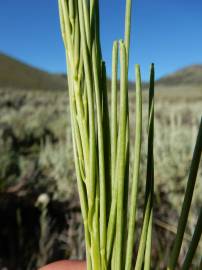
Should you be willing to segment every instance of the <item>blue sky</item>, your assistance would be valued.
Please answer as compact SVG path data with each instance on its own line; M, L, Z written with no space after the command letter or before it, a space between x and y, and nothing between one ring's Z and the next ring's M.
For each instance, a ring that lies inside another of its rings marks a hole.
M135 62L141 64L142 70L142 76L144 80L148 79L149 64L153 61L156 65L156 74L157 78L183 67L197 63L202 63L202 0L153 0L133 0L132 21L131 52L130 69L129 73L130 79L133 79L134 67ZM15 1L11 0L1 1L0 8L0 51L22 60L34 66L53 72L65 72L66 68L64 50L60 34L57 4L57 0L21 0ZM110 76L111 58L111 53L113 40L123 38L124 26L125 0L100 0L102 51L107 64L107 71Z

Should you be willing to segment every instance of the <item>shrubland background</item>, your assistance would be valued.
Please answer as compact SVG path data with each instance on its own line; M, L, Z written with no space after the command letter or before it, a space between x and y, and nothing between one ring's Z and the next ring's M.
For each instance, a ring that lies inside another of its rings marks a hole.
M72 148L68 98L66 88L66 79L64 75L50 74L30 67L5 55L0 54L0 265L1 269L28 269L34 269L48 262L65 258L85 258L83 229L76 184ZM174 236L187 179L191 159L202 111L202 66L198 65L186 68L161 79L156 83L155 102L155 141L154 145L155 163L155 215L154 219L153 264L154 269L164 269L166 260L168 256ZM184 243L180 259L182 260L191 237L199 208L202 203L202 167L200 165L196 187ZM141 175L139 199L138 224L141 225L145 181L146 163L147 101L147 84L143 85L143 99L144 139L141 164ZM131 131L131 136L135 141L134 130L135 90L131 82L129 92ZM195 262L199 261L202 250L202 243L200 242Z

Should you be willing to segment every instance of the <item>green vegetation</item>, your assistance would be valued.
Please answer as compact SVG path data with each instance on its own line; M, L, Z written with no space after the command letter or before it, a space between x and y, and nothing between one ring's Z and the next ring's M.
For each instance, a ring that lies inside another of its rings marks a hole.
M143 221L141 225L140 239L136 249L137 257L133 265L133 259L134 235L137 231L135 227L137 202L142 140L142 91L140 69L139 65L136 65L136 115L134 169L131 177L130 172L130 151L134 149L131 144L128 93L128 73L130 40L131 0L126 0L125 27L125 33L124 40L115 41L113 47L111 101L111 116L109 113L105 63L102 57L100 41L99 16L99 1L74 1L58 0L59 7L61 30L66 52L66 58L68 69L68 78L70 109L74 156L78 188L84 225L86 248L87 269L104 270L108 269L131 270L134 266L136 270L151 270L151 261L153 232L152 232L154 205L154 97L154 64L151 65L149 88L149 97L148 122L147 148L146 155L147 159L145 192L144 199ZM174 270L177 265L190 208L201 156L202 144L202 119L201 119L196 143L189 173L188 181L173 247L172 246L167 270ZM199 217L192 241L183 266L189 269L201 235L200 222L202 218ZM117 102L118 52L120 65L120 103Z
M73 153L71 137L70 120L65 112L69 111L67 94L63 92L55 93L51 91L43 91L5 90L0 90L1 99L0 114L0 153L1 165L0 169L1 197L5 194L16 194L28 201L35 198L43 192L49 195L52 201L58 202L70 202L75 204L78 200L74 197L77 192L73 160ZM177 226L177 220L180 213L179 205L181 205L188 176L189 168L200 119L202 104L202 92L200 98L194 91L192 98L187 91L181 98L180 89L178 93L166 91L162 88L156 92L155 109L155 134L154 155L155 177L155 189L154 226L153 230L155 237L153 241L152 265L154 269L165 269L167 257L163 257L162 250L169 254ZM64 228L59 234L57 238L62 240L54 240L51 248L52 252L55 246L64 253L59 257L49 254L47 261L65 258L83 258L84 250L81 218L76 217L72 220L66 219L70 230ZM142 217L146 165L147 139L146 135L147 125L147 94L146 91L143 95L143 137L138 198L139 202L137 210L137 222L136 227L138 231L135 237L137 244ZM199 206L202 202L201 197L201 181L197 181L187 227L178 265L182 265L184 256L188 248L199 211ZM26 248L28 243L25 239L21 238L25 250L21 254L29 253L25 256L21 256L23 260L20 265L21 269L36 269L36 267L28 268L28 263L35 251ZM134 104L135 100L134 93L129 92L129 103L130 113L134 114ZM194 259L195 268L200 258L200 252L202 245L200 241L197 255ZM1 258L6 266L7 257L9 261L15 260L9 255L4 256L1 251ZM135 127L132 123L131 128L131 140L134 141ZM49 226L51 226L50 219L57 223L57 218L49 213ZM202 177L202 166L199 166L198 180ZM36 253L33 259L33 266L40 254ZM70 211L64 208L64 216ZM52 228L50 237L55 237ZM131 151L131 159L135 155ZM134 165L130 164L131 172ZM3 218L9 223L6 216ZM12 242L6 241L9 246ZM6 204L0 203L1 207ZM131 123L135 121L130 118ZM4 231L2 226L0 232ZM23 217L25 222L27 217Z
M191 164L187 185L185 192L184 199L182 206L181 214L179 219L177 231L176 236L172 250L168 266L168 269L175 269L179 255L181 247L186 226L188 218L190 208L192 200L193 193L195 186L201 156L202 148L202 117L201 120L198 133L195 147ZM197 224L197 225L194 231L194 236L191 243L188 254L185 258L185 260L184 267L188 269L189 268L196 249L201 236L202 230L200 213ZM192 256L188 255L192 252Z
M78 200L71 134L69 99L64 91L52 91L56 90L64 90L66 78L57 75L57 84L53 83L51 75L23 65L13 59L0 54L0 195L0 269L11 269L34 270L39 266L48 262L64 258L85 259L85 249L83 225ZM200 66L192 66L156 82L155 95L155 112L154 116L155 126L154 155L154 194L151 269L166 269L177 230L177 221L179 217L189 174L189 170L202 111L202 94L201 71ZM133 116L136 110L137 120L141 118L140 100L135 97L133 83L129 83L128 102L128 108L130 115L130 160L134 160L135 155L135 163L130 161L129 168L129 174L133 195L128 198L131 205L137 203L130 215L129 227L135 234L130 233L127 244L124 248L127 254L125 258L127 266L136 261L140 236L145 234L142 228L145 218L144 214L145 194L145 183L147 167L148 117L148 91L142 91L142 134L140 164L138 160L140 128L140 122L136 121ZM202 168L200 164L190 211L177 264L176 269L202 269L201 253L202 247L202 240L198 242L201 231L201 214ZM108 88L112 86L112 93L108 90L108 97L110 102L120 98L120 84L116 79L116 73L118 45L115 41L114 47L113 78L107 81ZM118 138L110 145L113 156L111 168L114 168ZM150 241L147 241L145 257L147 263L143 266L147 269L149 264ZM116 114L116 101L111 108L111 114L115 120L120 121L120 114ZM118 127L113 119L109 125L115 135L118 131ZM151 240L151 226L147 218L148 236ZM108 245L107 253L110 258L112 245ZM136 91L140 90L140 81L136 80ZM135 243L134 253L131 253L131 245ZM147 86L142 85L143 90L147 90ZM112 257L115 258L116 254L112 252ZM107 202L112 194L107 196ZM134 153L133 144L137 153ZM137 191L138 173L139 178ZM134 220L135 213L137 218ZM41 199L45 197L46 201Z

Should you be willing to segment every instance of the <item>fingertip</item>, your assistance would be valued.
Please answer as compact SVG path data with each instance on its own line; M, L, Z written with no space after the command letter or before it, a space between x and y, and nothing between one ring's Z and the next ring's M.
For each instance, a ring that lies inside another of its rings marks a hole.
M64 261L55 262L42 267L37 270L85 270L86 268L86 263L85 261L71 260L62 260Z

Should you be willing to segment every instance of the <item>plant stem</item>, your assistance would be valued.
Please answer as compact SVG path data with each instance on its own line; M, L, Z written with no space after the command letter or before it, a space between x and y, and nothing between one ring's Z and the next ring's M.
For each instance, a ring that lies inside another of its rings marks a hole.
M190 208L193 194L199 165L202 149L202 117L201 120L198 134L195 147L191 164L190 171L189 175L186 189L184 199L180 216L178 225L177 232L173 247L169 261L168 268L168 270L172 270L175 269L179 255L185 230L186 225L187 223L188 215Z
M155 79L154 68L154 64L151 65L150 78L149 101L149 111L148 122L149 120L148 127L149 132L148 137L148 148L147 169L147 178L146 193L146 197L148 196L147 194L151 194L151 202L150 209L151 207L150 214L148 228L146 244L145 255L145 259L144 270L148 270L152 267L150 266L151 260L151 254L152 234L153 213L153 203L154 183L154 159L153 152L154 132L154 83Z
M153 215L153 211L151 210L149 221L148 229L147 234L147 238L145 250L144 266L144 270L150 270L151 268L151 252L152 248L151 250L152 242L152 227Z
M116 40L113 45L112 60L112 85L111 90L112 88L111 99L111 153L111 184L110 182L111 190L110 188L111 194L111 201L109 217L107 232L107 262L109 262L112 251L112 246L113 244L116 220L116 212L117 190L117 181L115 175L116 171L117 149L117 138L118 134L117 121L117 83L118 61L118 43Z
M202 268L202 256L199 264L198 270L201 270Z
M182 270L189 270L191 267L192 260L196 251L198 244L199 243L202 232L202 209L201 207L200 212L198 218L197 223L195 227L194 233L187 253L185 257L184 264L183 262Z
M110 172L111 168L110 167L111 158L110 153L111 144L110 139L110 122L109 115L108 100L107 79L105 62L101 60L101 73L100 86L102 97L102 113L103 121L102 119L103 129L104 145L104 149L105 157L104 155L105 161L105 169L106 187L106 191L105 189L106 195L106 217L108 221L110 209L111 203L111 181L110 176L111 178Z
M131 0L126 0L126 4L125 19L125 35L124 40L126 49L127 59L127 64L129 60L129 56L130 40L131 23L131 7L132 5Z
M127 90L126 85L127 77L126 70L127 68L126 49L123 41L120 41L120 59L121 77L120 82L121 86L120 93L120 122L119 126L118 145L117 155L116 174L117 182L118 186L117 195L117 208L116 231L116 270L122 270L122 264L123 260L122 255L123 249L123 221L124 211L123 207L124 197L124 181L125 177L126 159L126 155L125 157L127 147L126 142L126 137L127 115Z
M128 236L127 242L126 257L126 264L125 268L126 270L130 270L132 265L133 246L134 244L135 234L134 236L135 230L136 213L137 203L137 194L139 178L140 164L141 147L142 139L142 92L141 81L140 66L136 64L135 72L136 70L136 119L135 136L136 134L135 141L135 155L134 164L133 175L131 191L131 200L130 205L131 209L129 215Z
M92 61L93 67L93 72L95 89L96 103L97 118L98 132L98 149L99 167L98 165L99 170L99 174L100 194L100 250L102 262L102 265L105 265L102 269L106 269L106 251L105 252L106 244L106 189L105 180L106 182L105 175L105 169L104 148L103 127L102 115L101 100L99 89L99 77L98 68L99 64L97 61L98 58L96 54L97 54L96 49L94 43L93 46L93 57Z
M89 210L88 219L89 225L91 228L93 221L93 213L95 206L95 201L96 179L96 151L95 130L94 108L93 88L92 77L91 65L89 57L88 49L85 35L84 20L82 2L78 0L79 14L79 18L81 33L81 43L84 62L84 70L87 88L87 94L89 113L89 129L90 135L89 139L90 145L89 144L90 150L90 157L89 176L89 180L88 178L89 184L89 190L88 194L89 194L88 198L89 202Z
M152 224L153 200L154 173L153 154L153 148L154 126L154 75L155 77L154 70L154 64L151 65L150 76L149 98L148 131L148 146L147 169L146 189L145 196L145 206L143 223L138 252L137 258L135 266L135 270L141 270L144 258L146 244L147 242L147 248L149 249L147 252L147 264L149 264L149 260L151 247L149 247L149 244L151 244L151 228Z
M118 43L116 40L113 45L112 58L112 73L111 92L111 187L112 189L115 182L115 171L116 167L117 141L117 80L118 60ZM114 197L113 192L112 192L111 196Z

